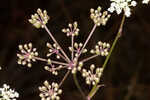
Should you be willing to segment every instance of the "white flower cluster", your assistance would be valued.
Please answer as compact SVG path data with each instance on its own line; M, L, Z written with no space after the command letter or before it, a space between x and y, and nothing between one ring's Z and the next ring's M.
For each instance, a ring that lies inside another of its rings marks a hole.
M46 44L49 49L49 53L47 53L47 57L49 57L54 54L55 54L57 59L60 59L60 55L59 50L60 52L60 47L55 44L55 42L52 46L50 43L48 43Z
M134 7L137 5L137 2L133 0L109 0L112 2L110 8L108 8L108 11L112 13L113 13L115 10L117 14L120 14L123 10L124 12L126 17L130 17L131 13L131 9L130 8L131 6Z
M104 43L100 41L99 41L95 47L95 49L92 49L90 52L93 54L95 54L103 56L107 56L109 52L110 44L105 42Z
M50 85L48 81L45 81L44 84L44 86L39 87L39 89L41 92L39 96L41 97L41 100L59 100L60 98L58 95L62 93L62 92L61 88L60 90L58 84L53 82L51 85Z
M143 0L142 3L144 4L148 4L150 1L150 0Z
M75 52L75 57L78 57L79 54L83 45L83 43L79 43L75 42L74 45L74 47L69 47L69 51L70 51L73 52L71 51ZM82 53L86 53L87 51L86 47L85 49L82 50Z
M92 7L90 10L90 14L91 12L90 16L91 18L97 26L104 25L106 25L106 23L110 17L110 13L109 15L107 11L104 11L102 14L101 9L101 7L99 6L95 11Z
M28 67L32 67L31 61L34 61L35 63L36 59L34 57L38 56L38 53L36 48L33 48L32 43L28 43L30 44L19 45L19 49L21 52L21 54L18 53L17 55L19 59L18 60L18 64L27 65Z
M4 83L2 88L0 88L0 100L17 100L15 99L19 97L19 94L15 91L11 89L10 90L10 86L6 84L5 85Z
M91 85L91 84L94 85L100 81L100 78L102 74L103 70L103 68L97 68L95 69L95 65L93 63L90 67L90 70L83 69L82 72L82 76L85 77L86 83L86 84ZM95 72L94 74L94 69L95 71Z
M68 26L69 28L64 29L66 28L62 29L62 32L66 33L68 37L69 36L78 36L79 32L79 30L77 22L75 21L73 24L69 23Z
M37 28L44 28L44 25L47 24L47 23L49 19L49 15L48 17L47 12L48 11L44 10L43 13L41 9L37 9L37 13L36 13L33 15L31 15L31 19L29 19L29 22L35 26Z

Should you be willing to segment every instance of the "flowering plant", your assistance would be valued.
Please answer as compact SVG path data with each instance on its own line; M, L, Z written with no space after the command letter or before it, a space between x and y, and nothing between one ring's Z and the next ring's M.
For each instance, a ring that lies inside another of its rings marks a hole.
M101 7L99 6L96 10L92 8L90 11L90 18L94 21L94 25L87 38L84 42L78 43L74 40L80 35L79 33L80 29L78 28L78 24L76 21L72 23L69 23L67 28L62 28L62 32L66 34L66 36L70 38L71 42L69 47L66 48L70 51L70 55L69 55L64 51L62 47L57 41L54 37L50 30L46 25L50 19L48 15L46 10L42 11L41 9L37 9L37 13L33 14L29 20L30 23L37 28L40 28L45 29L48 34L53 41L52 43L45 43L49 50L45 58L40 57L37 49L33 47L32 43L25 44L23 45L19 45L19 49L20 51L21 52L17 53L18 59L18 64L25 65L29 66L27 67L32 67L32 62L41 61L46 63L44 67L44 69L57 76L59 74L59 70L64 69L68 70L66 74L65 74L63 79L58 83L54 82L50 83L47 81L44 82L44 86L40 86L39 89L41 91L40 96L42 100L54 100L54 99L58 100L60 99L59 95L62 94L62 89L60 89L60 88L67 77L70 73L73 74L73 78L77 87L81 93L83 97L84 98L90 100L95 94L101 85L100 80L107 63L115 46L121 35L123 29L123 25L126 17L131 17L132 7L136 7L137 3L137 2L133 0L110 0L111 4L107 11L102 11ZM90 50L86 48L87 45L97 27L101 26L105 26L111 16L110 13L112 13L115 11L119 14L124 13L122 19L119 29L116 35L115 39L112 44L112 46L108 43L100 41L98 41L96 45ZM92 86L92 88L89 93L89 94L86 95L82 90L78 82L76 75L76 73L81 73L81 77L82 75L84 79L85 77L85 83ZM93 63L87 68L84 66L86 62L99 56L106 56L106 58L103 65L98 67L96 67ZM91 53L91 56L81 59L81 55ZM143 0L142 3L147 4L148 4L149 0ZM56 58L56 60L52 59L53 54Z
M0 100L17 100L15 99L19 97L19 96L18 92L17 92L10 88L10 86L6 84L5 85L4 83L2 88L0 88Z

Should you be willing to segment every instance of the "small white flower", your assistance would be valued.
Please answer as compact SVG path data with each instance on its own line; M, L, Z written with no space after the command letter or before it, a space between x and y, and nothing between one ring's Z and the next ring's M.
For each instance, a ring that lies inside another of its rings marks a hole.
M100 78L102 74L103 70L103 68L98 68L100 67L96 68L95 69L95 65L93 63L90 67L90 70L83 69L82 72L82 76L85 78L86 84L91 85L91 84L94 85L100 81Z
M5 85L4 83L2 88L0 88L0 100L17 100L15 99L19 97L19 93L11 89L10 90L10 86L6 84Z
M105 42L104 43L100 41L99 41L95 47L95 49L92 49L90 52L93 54L95 54L103 56L107 56L109 52L110 44Z
M110 14L109 15L107 11L101 12L101 7L99 6L95 11L92 7L90 10L90 14L91 12L90 16L94 23L98 26L103 25L103 26L106 25L107 22L111 15Z
M31 14L31 19L29 19L29 22L35 26L37 28L44 28L44 26L48 23L49 17L47 14L47 11L46 10L42 11L41 9L37 9L37 13L36 13L32 15Z
M137 2L133 0L109 0L112 2L109 8L108 9L109 12L113 13L115 10L118 15L121 14L122 11L124 11L124 12L126 16L126 17L130 17L131 13L131 11L130 7L135 7L137 4Z
M148 4L150 0L143 0L142 3L144 4Z
M79 32L78 23L75 21L73 24L69 23L68 26L68 28L66 28L62 29L62 32L67 34L67 36L78 36Z
M131 4L134 8L137 4L137 2L136 1L132 1Z
M37 60L33 57L37 57L38 56L38 52L37 52L36 48L34 48L32 47L32 43L28 43L30 44L19 45L19 50L21 51L20 55L19 53L17 54L18 60L18 64L27 65L28 67L32 67L31 61L35 61L34 62Z

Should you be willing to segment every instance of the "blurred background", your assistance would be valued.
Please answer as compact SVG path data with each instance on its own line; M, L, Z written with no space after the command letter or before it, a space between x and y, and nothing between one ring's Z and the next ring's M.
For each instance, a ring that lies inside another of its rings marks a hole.
M20 94L19 100L40 100L38 87L42 85L45 80L49 80L51 82L60 82L60 81L66 72L66 69L60 72L57 78L48 72L43 69L45 63L41 62L34 63L32 68L28 68L17 64L17 60L16 53L19 52L18 45L27 43L32 42L37 49L41 57L45 57L47 50L45 43L51 41L48 35L45 30L41 29L37 29L32 26L28 21L31 15L36 12L37 8L46 9L50 18L49 22L47 25L51 31L63 48L68 48L70 41L65 34L61 32L61 29L67 27L69 22L77 21L79 25L80 31L80 35L76 41L84 42L89 33L93 26L93 23L89 16L90 14L89 12L90 8L95 8L100 5L104 11L110 6L110 0L3 0L0 4L0 66L2 66L2 70L0 72L0 86L5 83L11 85L11 87L16 89ZM143 5L140 3L132 10L132 16L126 19L125 22L122 35L113 52L102 77L101 84L105 84L105 87L100 88L93 99L94 100L150 100L150 12L150 5ZM121 21L121 15L119 16L114 13L110 19L105 27L102 26L97 28L88 45L87 48L93 48L94 46L99 40L108 42L112 44ZM82 100L80 92L76 89L71 73L61 88L63 89L63 93L61 96L61 100ZM84 92L88 93L91 87L86 85L84 80L79 73L78 75L79 81L81 85ZM106 58L104 57L98 57L93 61L89 62L89 64L96 63L96 66L101 66ZM141 0L137 1L141 3Z

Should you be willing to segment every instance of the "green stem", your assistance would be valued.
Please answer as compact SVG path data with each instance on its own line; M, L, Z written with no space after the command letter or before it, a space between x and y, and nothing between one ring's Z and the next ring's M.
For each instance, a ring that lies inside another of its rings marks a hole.
M125 19L125 15L123 15L121 23L117 34L114 41L113 42L112 46L107 57L106 58L102 67L103 69L104 70L112 53L113 50L117 42L120 37L122 32L123 26ZM91 90L88 95L88 99L89 97L91 99L94 95L98 89L98 85L97 87L98 83L96 83Z
M97 82L92 88L90 92L87 97L88 99L89 97L89 100L92 98L97 91L98 90L97 87Z
M77 73L73 74L73 78L76 86L80 92L84 99L86 97L80 86L77 78L76 74Z
M125 19L125 14L122 19L121 24L116 37L115 38L115 39L109 52L108 56L107 56L103 65L102 68L105 69L107 63L110 57L115 46L117 42L120 37L122 32L123 26Z
M95 24L92 29L90 33L83 46L78 56L77 55L77 60L79 58L83 50L87 44L94 32L97 26L95 25L97 24ZM73 73L73 78L76 86L80 92L83 97L83 98L87 99L85 95L80 86L76 76L76 72L74 75Z

